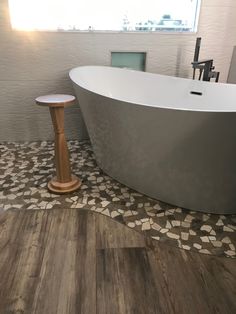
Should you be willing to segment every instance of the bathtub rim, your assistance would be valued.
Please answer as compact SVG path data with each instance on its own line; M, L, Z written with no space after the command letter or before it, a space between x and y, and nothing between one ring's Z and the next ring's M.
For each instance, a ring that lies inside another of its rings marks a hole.
M75 71L81 68L85 69L88 68L100 68L100 69L104 68L108 68L117 71L141 72L144 74L149 74L153 76L167 77L178 80L178 79L186 81L195 81L196 83L194 84L202 85L215 84L213 82L193 80L188 78L177 77L173 76L155 73L149 72L145 72L129 69L120 68L108 66L92 65L82 65L84 66L79 66L71 69L69 72L69 77L72 82L72 83L77 85L81 88L96 95L102 96L108 98L108 99L112 99L139 106L143 106L160 109L171 110L183 111L196 112L222 113L236 113L236 100L235 103L235 109L233 110L227 109L229 110L223 109L211 109L185 108L177 106L175 107L171 106L169 107L157 105L156 106L149 103L144 103L135 101L131 101L123 98L115 97L111 97L106 94L100 93L98 92L83 86L83 84L79 84L73 77ZM236 91L236 86L235 84L223 83L215 83L221 86L234 86Z

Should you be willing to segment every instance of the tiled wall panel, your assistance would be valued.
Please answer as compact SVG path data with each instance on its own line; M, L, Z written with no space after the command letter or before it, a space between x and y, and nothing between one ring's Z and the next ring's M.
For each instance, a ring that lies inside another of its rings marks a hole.
M45 140L52 140L54 136L50 115L46 108L41 109L46 111L39 114L34 114L34 116L17 113L12 114L4 113L4 119L1 118L1 126L0 141L20 141ZM80 110L78 109L71 112L66 111L65 120L65 131L67 138L76 138L83 139L88 137L87 132L82 119Z
M236 45L234 48L232 57L230 67L228 78L228 83L231 83L236 84Z

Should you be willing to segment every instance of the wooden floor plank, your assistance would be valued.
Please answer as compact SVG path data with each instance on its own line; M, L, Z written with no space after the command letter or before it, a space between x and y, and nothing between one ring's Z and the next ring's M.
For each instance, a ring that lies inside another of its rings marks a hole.
M96 243L97 249L110 248L114 248L137 247L145 247L146 243L145 238L142 234L136 231L131 229L124 225L100 214L96 214Z
M41 221L44 214L43 212L33 213L29 213L26 215L22 212L6 212L0 216L1 235L0 240L0 272L1 276L0 287L0 313L21 312L27 311L31 308L32 302L31 292L35 289L38 280L37 273L38 269L37 265L40 265L40 261L42 257L43 251L37 249L39 233L37 229L41 226Z
M98 313L128 313L161 313L172 314L170 313L193 314L197 313L212 314L218 313L225 314L236 313L236 267L235 260L227 260L223 258L218 258L200 255L195 253L189 253L170 247L165 246L164 250L160 249L151 250L138 248L115 249L99 250L97 254L97 301Z
M220 258L212 257L201 254L188 252L170 247L161 245L156 245L156 249L147 251L152 273L156 283L156 287L161 284L165 292L165 299L172 304L173 313L193 313L234 313L236 309L236 261L232 259Z
M10 230L16 229L17 231L9 235L10 242L6 242L7 237L5 235L5 241L0 240L0 259L1 261L0 274L6 274L1 281L0 292L0 313L76 313L96 313L96 278L95 274L96 270L95 231L95 220L93 216L85 211L81 212L73 210L68 210L58 211L54 210L52 211L39 211L17 214L16 220L9 217ZM7 224L8 216L4 224Z
M148 313L150 314L161 313L161 304L158 303L158 297L156 294L155 282L150 271L148 258L146 253L146 249L140 248L126 248L122 249L113 249L99 250L97 254L97 314L111 314L126 313L139 314Z

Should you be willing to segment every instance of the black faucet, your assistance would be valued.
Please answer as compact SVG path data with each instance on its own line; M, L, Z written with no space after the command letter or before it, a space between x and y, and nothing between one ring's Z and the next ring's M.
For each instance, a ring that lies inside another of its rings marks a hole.
M214 71L215 67L213 65L213 59L199 60L199 56L201 41L201 37L198 37L196 40L195 51L194 55L194 59L192 63L191 62L193 69L193 79L195 79L196 69L200 70L199 71L199 79L200 81L202 77L203 82L204 81L209 81L213 78L215 78L215 82L218 82L220 72Z

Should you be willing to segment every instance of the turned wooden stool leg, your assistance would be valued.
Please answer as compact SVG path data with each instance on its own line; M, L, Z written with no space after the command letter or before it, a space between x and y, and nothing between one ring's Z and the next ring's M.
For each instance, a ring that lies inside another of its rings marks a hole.
M58 193L64 193L71 192L79 188L81 184L80 180L75 176L71 174L68 149L67 147L67 143L65 139L64 128L64 107L50 107L50 112L53 124L55 135L55 156L56 172L56 176L48 184L48 188L52 191Z
M56 173L57 181L63 183L72 181L71 180L71 173L69 161L69 157L67 145L65 138L64 129L64 108L62 107L50 107L50 112L53 124L55 135L55 153Z
M48 183L48 187L50 191L61 194L70 192L74 191L80 187L81 181L75 176L71 174L69 155L66 141L64 131L64 107L68 106L74 103L75 97L70 95L57 94L53 95L39 96L36 100L37 105L47 106L49 107L55 134L55 156L56 172L56 176Z

